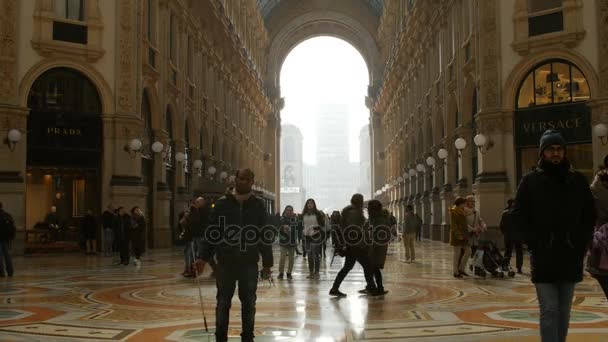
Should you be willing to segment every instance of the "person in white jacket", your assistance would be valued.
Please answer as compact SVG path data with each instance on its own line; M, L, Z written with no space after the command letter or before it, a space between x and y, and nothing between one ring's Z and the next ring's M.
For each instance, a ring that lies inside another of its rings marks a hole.
M321 211L317 209L316 202L312 198L307 200L302 212L300 221L303 227L303 233L306 244L306 251L308 255L309 279L319 279L319 272L321 256L321 246L329 220L327 220L325 214Z

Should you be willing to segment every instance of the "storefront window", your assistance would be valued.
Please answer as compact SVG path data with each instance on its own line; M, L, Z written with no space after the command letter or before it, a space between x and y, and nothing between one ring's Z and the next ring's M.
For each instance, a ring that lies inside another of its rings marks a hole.
M590 95L589 86L583 74L577 67L566 61L556 60L538 66L525 78L520 87L516 104L518 109L526 108L538 106L589 100Z

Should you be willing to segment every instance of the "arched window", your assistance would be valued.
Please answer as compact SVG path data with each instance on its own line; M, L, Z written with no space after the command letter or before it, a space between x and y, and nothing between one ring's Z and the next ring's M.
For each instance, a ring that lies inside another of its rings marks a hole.
M590 97L590 91L588 83L583 73L576 66L569 62L564 60L550 60L538 65L531 70L520 86L515 106L519 109L545 105L576 102L577 101L587 101Z
M36 80L31 89L28 98L28 105L32 110L68 113L78 113L82 115L97 115L101 114L101 103L99 95L93 83L86 77L79 72L73 69L60 67L47 71Z

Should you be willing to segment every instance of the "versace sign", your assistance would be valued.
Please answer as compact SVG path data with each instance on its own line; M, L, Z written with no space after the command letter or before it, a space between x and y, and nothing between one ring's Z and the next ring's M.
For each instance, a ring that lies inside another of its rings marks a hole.
M583 102L578 104L562 105L547 107L534 108L518 111L515 114L514 126L515 138L515 143L517 147L527 147L538 146L541 136L546 130L551 129L561 132L568 144L583 143L587 143L591 142L591 117L589 108Z

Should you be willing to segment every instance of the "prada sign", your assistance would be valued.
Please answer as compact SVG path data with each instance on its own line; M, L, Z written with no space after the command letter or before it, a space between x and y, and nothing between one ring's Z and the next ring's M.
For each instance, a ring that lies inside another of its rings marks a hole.
M47 130L47 135L56 136L82 136L82 129L80 128L76 128L56 127L48 127Z
M551 129L561 132L568 144L579 143L590 143L592 138L591 117L589 108L583 103L560 106L543 107L518 111L515 114L514 126L515 138L515 143L517 147L525 147L538 146L541 136L546 130Z
M28 164L33 165L95 166L98 162L102 143L102 124L100 116L95 116L78 113L44 112L32 111L28 118L28 137L27 141L28 149Z

